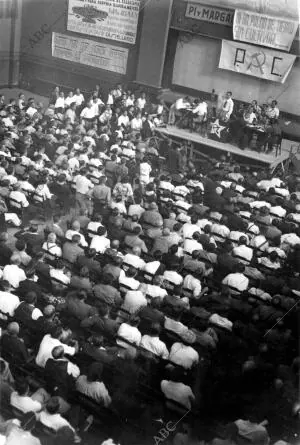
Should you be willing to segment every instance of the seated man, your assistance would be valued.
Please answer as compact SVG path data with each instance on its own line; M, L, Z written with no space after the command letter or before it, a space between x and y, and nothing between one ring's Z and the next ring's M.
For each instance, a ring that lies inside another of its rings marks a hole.
M20 329L19 324L15 322L11 322L7 327L6 333L4 333L0 339L0 343L1 353L2 357L10 362L12 359L15 364L23 364L27 362L29 358L29 353L23 339L19 337L19 333Z
M15 383L15 391L11 393L10 402L11 405L24 413L31 412L38 412L42 410L43 406L40 400L44 402L48 401L50 397L45 390L38 391L34 394L30 396L29 394L30 390L28 383L25 379L18 379Z
M110 406L111 400L108 391L104 384L101 380L103 369L103 365L98 362L92 364L89 368L87 374L79 376L76 382L76 389L81 393L89 397L94 400L98 403L106 407Z

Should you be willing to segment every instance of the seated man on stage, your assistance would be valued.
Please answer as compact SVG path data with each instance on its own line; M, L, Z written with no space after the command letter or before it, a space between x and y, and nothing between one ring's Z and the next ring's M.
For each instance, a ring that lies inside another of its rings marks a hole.
M196 131L199 129L202 136L204 136L207 132L207 103L204 101L200 102L200 100L196 99L195 102L195 107L192 111L193 116L192 129Z
M169 115L168 124L171 125L175 125L177 120L181 117L183 113L182 112L190 107L190 99L187 95L186 97L182 97L177 99L174 104L171 105Z

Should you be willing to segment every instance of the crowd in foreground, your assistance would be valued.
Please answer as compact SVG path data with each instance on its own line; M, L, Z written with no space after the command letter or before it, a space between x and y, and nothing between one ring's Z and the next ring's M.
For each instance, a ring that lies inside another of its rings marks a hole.
M263 417L277 420L279 403L285 403L289 414L296 421L300 408L297 388L299 375L298 336L300 281L300 185L298 176L274 177L265 171L254 172L223 160L207 162L196 169L192 162L188 162L183 149L178 149L178 170L170 173L161 162L160 151L152 142L152 122L163 114L165 105L152 105L142 93L137 99L117 85L104 103L98 87L86 98L77 90L66 97L56 88L46 109L21 95L18 101L0 101L0 203L1 285L0 300L1 336L0 391L2 407L6 406L10 415L2 418L0 424L0 442L7 445L19 442L35 445L43 442L79 443L81 433L100 415L110 427L110 436L124 444L156 442L174 439L174 444L269 444L270 438ZM185 415L188 426L184 432L163 427L173 413L177 419ZM227 421L224 431L206 432L204 425L215 421ZM134 429L136 440L113 436L129 426ZM17 227L12 244L7 232L10 225ZM264 397L269 402L264 411L255 409ZM52 434L34 436L36 430Z

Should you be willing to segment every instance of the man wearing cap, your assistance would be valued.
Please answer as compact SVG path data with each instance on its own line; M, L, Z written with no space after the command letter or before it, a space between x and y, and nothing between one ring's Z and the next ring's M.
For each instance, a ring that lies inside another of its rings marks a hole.
M18 322L11 322L7 327L6 333L4 333L0 339L1 354L4 359L10 362L12 361L16 364L25 364L29 358L29 354L24 342L23 339L19 338L19 334L20 328Z

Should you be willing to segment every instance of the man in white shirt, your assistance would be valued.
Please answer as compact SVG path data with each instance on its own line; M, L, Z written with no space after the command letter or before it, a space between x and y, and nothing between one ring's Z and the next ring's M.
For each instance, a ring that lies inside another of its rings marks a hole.
M26 275L23 269L20 268L21 260L18 254L13 254L10 260L11 264L5 266L3 270L3 280L8 281L13 288L18 288L21 281L23 281L27 279Z
M181 405L188 410L191 410L193 401L195 400L195 396L190 387L178 381L166 380L161 381L161 389L167 399L172 400L177 402Z
M118 121L118 125L119 127L123 127L127 128L129 126L130 122L128 115L127 110L124 110L122 114L119 116Z
M79 175L75 178L76 199L76 203L79 208L80 209L84 210L88 210L90 214L92 210L92 207L90 199L90 195L94 185L86 176L87 172L84 168Z
M58 97L55 103L55 112L58 113L63 113L65 108L65 100L64 93L62 92L60 92Z
M137 98L136 103L137 108L140 108L138 109L143 110L145 108L146 102L146 94L143 92L139 98Z
M102 381L98 381L101 379L102 371L101 363L98 362L91 365L88 370L86 375L82 375L77 379L76 384L76 390L94 400L101 405L108 407L111 403L111 398L109 394L107 389Z
M124 301L122 308L131 313L132 314L136 313L138 310L145 306L147 306L147 300L142 291L138 290L134 291L129 291L125 294Z
M234 257L238 257L239 261L240 261L244 264L248 264L251 262L253 255L253 249L247 246L248 242L246 236L241 236L238 243L238 246L233 249L232 254Z
M147 185L150 181L150 174L152 170L151 164L146 161L145 161L140 164L140 181L142 185Z
M85 100L83 94L81 93L79 88L77 88L75 93L73 97L74 97L75 101L77 107L80 107L84 101Z
M140 345L143 348L151 352L157 356L162 358L163 359L167 360L169 356L169 352L164 342L163 342L159 339L160 329L160 325L156 323L151 326L150 333L149 335L144 335L142 338Z
M131 129L134 131L140 131L142 128L143 123L142 118L142 117L141 113L137 113L136 117L132 119L131 124Z
M135 269L139 269L139 270L144 268L146 263L145 262L145 261L140 258L141 252L141 251L140 247L136 246L132 248L132 253L130 253L126 254L124 258L123 263L127 264L135 268Z
M253 124L253 123L256 118L256 114L255 114L252 106L249 106L248 110L245 111L243 115L244 122L247 124Z
M71 90L68 94L67 98L66 96L64 103L65 101L65 107L71 107L69 106L73 103L75 103L76 99L74 97L74 95L72 91Z
M191 219L191 223L187 222L182 226L182 232L184 239L192 239L195 232L199 232L199 226L197 225L198 219L199 218L195 215L192 215Z
M137 269L133 268L135 267L130 266L126 272L121 271L119 279L119 286L121 293L124 289L127 290L137 290L140 286L141 283L136 279L134 278L137 274Z
M35 361L38 366L44 368L48 359L52 357L52 350L57 346L62 346L65 353L72 356L76 353L76 348L67 345L61 342L59 338L60 338L62 334L62 328L57 328L50 334L46 334L43 338L40 344L39 349Z
M178 273L176 271L170 270L166 270L163 275L164 280L165 280L177 286L181 285L183 281L183 277Z
M84 235L80 233L80 225L79 221L73 221L72 225L72 229L67 230L67 231L65 234L65 238L71 241L74 235L76 235L80 236L80 242L79 244L83 247L87 247L88 245L88 244L85 239Z
M11 197L10 204L13 208L14 207L21 209L21 208L25 208L29 206L29 203L27 199L25 194L21 191L21 186L19 183L15 183L17 184L14 184L13 189L10 193L9 196L9 200Z
M196 131L197 125L202 124L207 121L207 104L205 101L199 102L201 101L197 101L196 106L192 111L193 116L193 120L192 125L193 123L193 129L195 129Z
M93 236L91 241L90 246L91 249L95 249L97 253L104 253L106 249L110 247L110 241L106 236L107 234L106 229L104 226L100 226L97 230L97 235Z
M231 115L233 111L234 105L234 103L232 99L232 92L228 91L226 94L225 99L222 106L222 110L221 117L225 122L229 121Z
M81 111L80 116L80 117L89 122L91 122L95 117L95 110L93 106L92 107L92 102L88 102L86 107Z
M45 409L38 415L38 419L42 424L51 429L57 431L62 428L66 428L71 429L75 433L75 437L79 438L75 432L75 431L71 424L63 417L59 414L60 406L60 401L59 397L52 397L47 403Z
M183 252L187 254L192 255L192 253L196 250L203 250L203 246L195 239L187 239L184 241ZM197 232L195 232L195 233L193 236L199 233Z
M182 343L177 342L173 344L170 351L169 360L174 363L181 366L185 369L190 369L199 362L199 355L195 349L190 346L187 346Z
M248 289L249 285L249 279L242 273L245 271L245 267L242 263L238 263L236 267L236 272L234 273L229 274L223 279L222 284L227 287L228 287L230 293L234 294L238 294Z
M9 316L13 317L14 315L15 309L19 306L20 302L20 301L19 297L11 293L10 292L10 287L8 283L3 281L2 285L4 289L4 290L0 292L0 310L3 314L2 314L0 314L0 318L3 319L5 318L4 314L9 314Z
M117 337L122 337L117 339L117 344L121 347L126 348L130 347L130 344L135 344L133 345L139 346L142 338L142 336L137 326L139 325L139 321L140 321L138 317L134 317L126 323L122 323L119 328L117 333ZM125 339L128 342L122 340L121 338Z
M183 283L183 288L192 291L192 294L194 298L198 299L200 296L202 288L200 280L192 275L189 274L185 276Z
M266 114L268 118L273 119L278 119L279 117L280 112L278 107L277 105L277 101L275 100L273 100L270 107L266 110Z
M42 410L42 404L38 401L35 400L29 396L29 385L25 379L18 379L15 383L15 387L16 391L12 392L10 399L10 405L25 413L30 412L38 412Z

